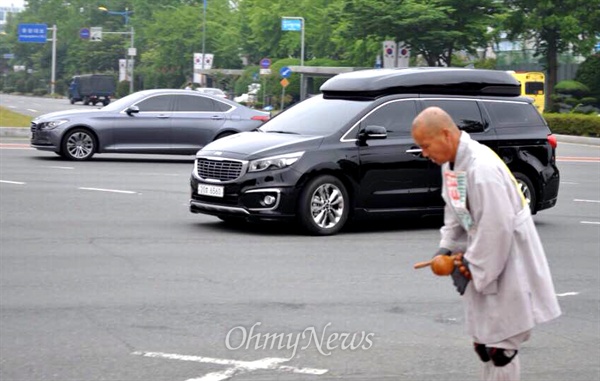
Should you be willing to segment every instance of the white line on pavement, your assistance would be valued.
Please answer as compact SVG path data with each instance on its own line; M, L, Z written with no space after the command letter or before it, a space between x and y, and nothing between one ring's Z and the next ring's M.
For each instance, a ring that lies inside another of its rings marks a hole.
M38 110L32 109L26 109L29 111L34 112L38 112Z
M596 225L600 225L600 222L594 221L580 221L581 224L587 224Z
M138 194L138 192L121 190L110 189L94 188L80 187L77 189L84 190L96 191L107 192L117 193L128 194Z
M243 361L213 358L200 356L186 355L158 352L146 352L136 351L131 354L153 358L161 358L185 361L189 361L231 366L231 367L223 371L209 373L197 378L189 379L185 381L219 381L226 380L237 374L241 374L258 370L270 370L297 373L311 375L322 375L328 372L328 369L305 368L300 368L289 366L279 365L288 361L292 358L266 358L254 361Z
M24 185L27 183L23 182L11 181L4 180L0 180L0 183L14 184L17 185Z
M578 199L574 199L575 202L581 202L596 203L600 203L600 200L594 200Z
M46 168L59 169L72 170L76 168L72 167L58 166L57 166L43 166Z
M556 294L557 297L572 296L578 295L580 293L578 292L565 292L567 293Z
M561 180L560 184L571 185L578 185L579 183L574 182L562 181Z

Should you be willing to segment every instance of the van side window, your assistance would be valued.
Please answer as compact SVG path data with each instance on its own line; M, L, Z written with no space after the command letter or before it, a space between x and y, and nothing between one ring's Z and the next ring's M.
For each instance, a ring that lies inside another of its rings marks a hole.
M424 100L425 107L437 106L443 109L449 114L460 129L470 133L483 132L487 124L483 120L478 104L474 101L460 100Z
M506 127L530 127L544 125L544 122L534 106L528 103L504 102L482 102L490 115L495 126L499 128Z
M412 122L416 115L416 106L415 101L409 100L405 101L393 101L381 106L365 118L361 126L373 125L386 127L388 138L404 136L411 136L411 130Z

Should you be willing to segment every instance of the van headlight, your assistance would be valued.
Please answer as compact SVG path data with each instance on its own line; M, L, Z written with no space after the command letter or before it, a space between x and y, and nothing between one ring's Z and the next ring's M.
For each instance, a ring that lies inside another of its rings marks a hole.
M289 166L293 164L301 158L305 151L300 151L302 152L298 152L282 155L281 155L250 161L249 166L248 172L257 172L266 170L271 169L281 169Z
M67 120L53 120L55 121L50 121L37 124L37 128L39 129L50 130L55 128L69 121Z

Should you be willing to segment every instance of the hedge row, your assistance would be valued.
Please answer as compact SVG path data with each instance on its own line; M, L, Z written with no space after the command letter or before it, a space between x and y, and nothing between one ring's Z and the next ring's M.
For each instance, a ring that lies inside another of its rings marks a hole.
M583 136L594 137L600 137L600 116L596 115L569 114L549 113L544 113L544 117L553 133L558 134Z

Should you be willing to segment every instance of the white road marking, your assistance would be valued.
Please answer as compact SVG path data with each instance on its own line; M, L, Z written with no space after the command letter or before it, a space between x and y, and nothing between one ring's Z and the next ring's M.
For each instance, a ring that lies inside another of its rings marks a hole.
M59 169L72 170L76 168L72 167L56 166L43 166L46 168Z
M562 181L561 180L560 184L571 185L578 185L579 183L574 182Z
M580 293L578 292L565 292L567 293L556 294L557 297L572 296L578 295Z
M600 203L600 200L594 200L578 199L574 199L573 201L577 202L581 202L596 203Z
M38 110L32 109L26 109L29 111L34 112L38 112Z
M221 359L208 357L157 352L148 352L136 351L131 354L153 358L161 358L185 361L223 365L231 366L224 371L208 373L198 378L189 379L185 381L219 381L226 380L237 374L241 374L259 370L270 370L311 375L322 375L328 372L328 369L305 368L300 368L289 366L279 365L288 361L292 358L266 358L254 361L242 361L226 359Z
M580 221L581 224L587 224L596 225L600 225L600 222L594 221Z
M0 183L14 184L17 185L24 185L27 183L23 182L11 181L4 180L0 180Z
M556 160L558 162L574 162L593 163L600 162L600 157L568 157L564 156L566 157L557 157Z
M138 192L121 190L110 189L96 188L79 187L78 189L83 190L97 191L108 192L116 193L129 194L138 194Z

